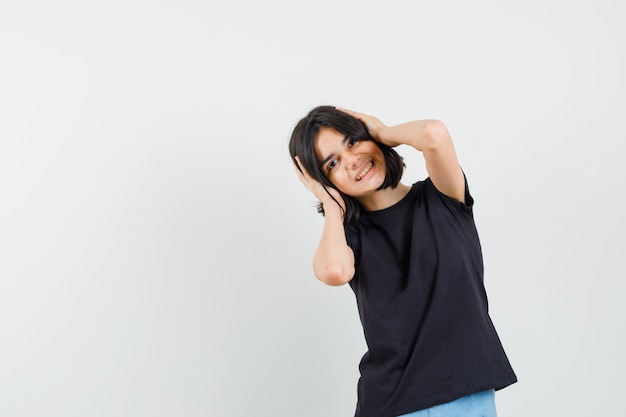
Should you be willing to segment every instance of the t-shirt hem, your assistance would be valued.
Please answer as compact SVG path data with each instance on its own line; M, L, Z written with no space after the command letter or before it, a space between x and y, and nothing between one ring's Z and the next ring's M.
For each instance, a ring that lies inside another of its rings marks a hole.
M381 410L377 410L368 412L362 412L355 414L355 417L395 417L425 409L450 402L468 395L483 391L492 389L496 391L500 390L517 382L517 377L507 377L494 382L482 384L477 384L461 389L450 389L435 395L430 395L428 399L422 399L415 401L408 402Z

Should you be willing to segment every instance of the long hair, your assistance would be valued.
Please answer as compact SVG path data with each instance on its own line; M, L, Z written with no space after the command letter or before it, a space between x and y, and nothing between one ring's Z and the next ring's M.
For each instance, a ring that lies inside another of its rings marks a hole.
M313 108L308 114L297 123L292 133L289 145L289 152L295 165L295 156L299 157L301 164L311 177L322 184L327 191L329 187L338 191L345 203L345 208L343 224L345 228L352 225L358 224L363 207L356 199L339 191L325 175L316 158L315 149L315 142L321 127L330 127L342 134L356 141L373 141L382 151L386 164L386 173L384 181L378 189L395 188L398 184L403 174L404 164L402 157L392 148L374 140L370 135L365 125L359 120L331 106L324 105ZM320 201L317 206L318 213L325 214L323 206Z

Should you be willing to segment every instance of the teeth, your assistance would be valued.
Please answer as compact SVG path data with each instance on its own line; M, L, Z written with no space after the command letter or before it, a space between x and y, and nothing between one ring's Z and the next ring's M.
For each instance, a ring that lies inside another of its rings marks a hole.
M370 161L366 166L359 174L357 177L357 181L359 181L369 172L373 165L372 161L371 163Z

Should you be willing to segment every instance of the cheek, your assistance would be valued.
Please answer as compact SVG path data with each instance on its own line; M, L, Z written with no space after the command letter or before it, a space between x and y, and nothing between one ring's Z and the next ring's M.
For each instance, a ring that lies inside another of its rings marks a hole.
M334 187L341 191L345 193L345 186L347 182L347 178L345 175L337 174L332 174L327 177L327 178Z
M329 180L334 184L346 182L348 178L348 174L344 171L342 170L338 170L332 174L330 178L329 176Z
M341 183L341 179L340 176L334 173L333 174L329 174L327 177L328 181L336 187Z

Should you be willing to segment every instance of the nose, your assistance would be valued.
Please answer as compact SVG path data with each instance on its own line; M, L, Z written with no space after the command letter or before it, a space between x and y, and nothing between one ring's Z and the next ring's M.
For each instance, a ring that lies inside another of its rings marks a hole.
M347 152L347 163L346 165L351 169L357 167L360 160L360 155L350 150L350 151Z

